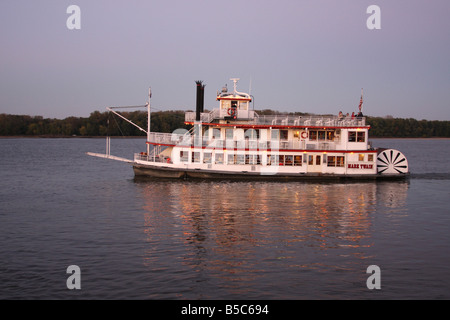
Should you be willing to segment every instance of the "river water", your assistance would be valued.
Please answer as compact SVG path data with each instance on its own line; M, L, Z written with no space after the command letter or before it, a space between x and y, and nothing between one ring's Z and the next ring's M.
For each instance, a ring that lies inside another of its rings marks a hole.
M286 182L136 180L129 164L86 156L85 151L105 152L104 139L18 139L0 139L0 299L244 299L291 300L314 299L450 299L450 211L448 206L450 191L450 139L374 139L372 145L399 149L407 156L412 174L408 181L332 183L316 182ZM112 139L111 153L131 159L133 152L143 151L146 142L141 139ZM81 290L69 290L66 281L72 275L66 271L71 264L79 267ZM372 275L366 271L371 264L379 267L380 289L369 289L366 281Z

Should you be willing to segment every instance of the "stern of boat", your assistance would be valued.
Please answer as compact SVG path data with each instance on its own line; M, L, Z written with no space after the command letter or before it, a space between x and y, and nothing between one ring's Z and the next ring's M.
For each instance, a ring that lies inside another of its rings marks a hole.
M379 149L377 157L377 172L379 175L390 176L404 176L409 174L409 168L407 159L405 155L401 152L397 150L393 149Z

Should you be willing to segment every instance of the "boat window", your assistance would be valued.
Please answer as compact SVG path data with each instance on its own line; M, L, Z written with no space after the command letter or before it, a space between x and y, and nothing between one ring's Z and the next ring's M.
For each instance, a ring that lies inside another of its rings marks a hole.
M321 141L325 140L325 133L327 132L323 131L318 131L318 140L323 140Z
M318 155L316 157L316 165L320 165L321 163L321 157L322 156Z
M294 131L294 138L299 138L300 136L300 131Z
M365 142L365 132L348 131L348 142Z
M238 154L236 157L237 164L244 164L245 162L244 155L242 154Z
M221 101L222 104L222 108L225 109L231 108L230 107L230 101L224 100Z
M204 153L203 162L204 163L211 163L212 157L212 153Z
M334 141L334 131L327 131L327 140L332 141Z
M288 130L280 130L281 140L288 140Z
M297 155L295 156L294 157L294 166L301 166L302 164L302 157L301 155Z
M232 140L233 138L233 129L226 129L226 139L228 140Z
M309 155L308 160L308 165L313 165L314 163L313 159L313 155Z
M288 166L292 166L293 164L293 156L291 155L286 155L285 158L285 165Z
M195 163L199 163L200 161L200 152L192 152L192 162Z
M271 132L271 140L279 140L279 137L280 133L278 129L272 129Z
M215 156L215 163L218 164L223 164L224 156L223 158L223 153L216 153Z
M260 157L259 155L246 155L245 162L245 164L250 164L252 165L257 164L261 164Z
M309 131L309 139L310 141L315 140L317 140L317 131Z
M188 152L186 151L180 151L180 161L183 162L188 162Z
M368 154L368 162L373 162L374 156L373 154Z
M335 167L336 165L336 157L334 156L328 156L327 159L327 166L330 167Z
M364 161L365 155L363 154L359 154L358 159L360 161Z
M267 155L267 165L278 165L278 157L275 155Z
M246 101L241 101L239 104L239 108L242 110L247 110L248 108L248 102Z
M249 129L245 131L245 137L251 140L255 140L259 139L259 130L255 129Z
M356 142L356 132L354 131L349 131L348 134L348 142Z
M235 164L235 155L233 154L228 154L227 160L227 164Z
M357 142L365 142L365 132L357 132Z
M344 167L344 156L337 156L336 159L336 167Z

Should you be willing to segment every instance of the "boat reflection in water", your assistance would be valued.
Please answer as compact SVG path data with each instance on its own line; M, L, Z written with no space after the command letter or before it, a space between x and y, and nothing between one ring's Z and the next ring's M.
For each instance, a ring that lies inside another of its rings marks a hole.
M281 298L298 285L322 280L312 275L306 277L308 271L323 272L353 270L365 278L364 269L372 263L363 260L375 258L370 249L374 244L373 234L378 215L389 218L390 214L397 217L402 216L409 182L319 183L235 182L188 181L136 180L144 201L146 247L145 262L150 269L173 270L174 274L183 275L181 280L190 282L190 288L179 288L179 296L186 296L194 286L208 296L207 289L201 287L202 280L212 283L223 280L217 289L224 291L221 296L243 294L261 298L261 292L267 292L267 296Z

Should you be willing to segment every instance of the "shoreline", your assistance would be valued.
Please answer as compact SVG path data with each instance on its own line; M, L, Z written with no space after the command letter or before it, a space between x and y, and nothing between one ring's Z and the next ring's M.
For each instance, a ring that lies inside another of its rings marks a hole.
M63 136L49 135L51 136L41 135L34 136L30 135L24 135L20 136L0 136L0 139L22 139L26 138L39 139L39 138L44 139L74 139L78 138L85 139L104 139L107 137L105 136ZM145 139L147 137L143 136L112 136L109 138L114 139L132 139L141 138Z
M407 139L424 140L450 140L450 137L370 137L369 140L382 139Z
M37 138L46 139L74 139L78 138L85 139L106 139L107 136L69 136L47 135L35 135L37 136L29 135L21 135L17 136L0 136L0 139L21 139L26 138L39 139ZM405 139L426 140L450 140L450 137L370 137L369 140L386 139ZM110 136L111 139L138 139L140 138L145 139L145 136Z

